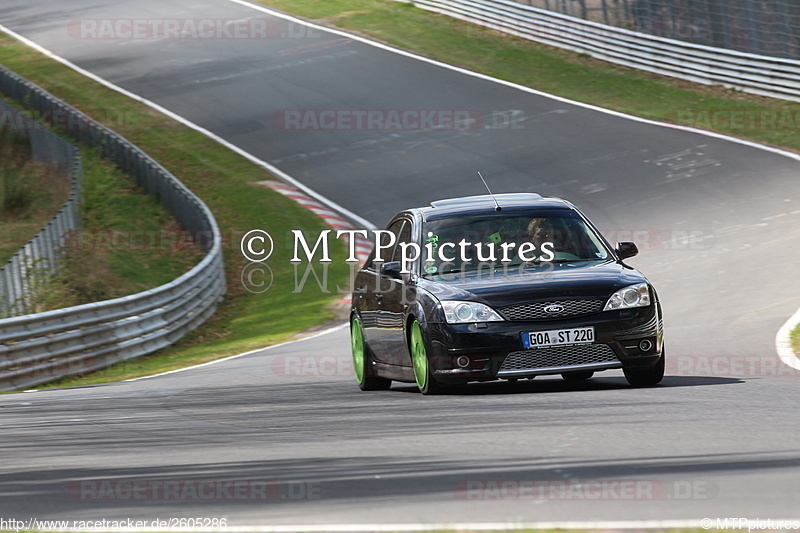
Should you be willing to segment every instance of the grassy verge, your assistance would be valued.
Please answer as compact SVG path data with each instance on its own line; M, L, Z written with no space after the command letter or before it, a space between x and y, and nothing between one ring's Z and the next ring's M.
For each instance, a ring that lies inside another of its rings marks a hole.
M416 8L410 4L386 0L259 0L262 4L364 35L425 56L567 98L653 119L706 129L800 151L800 104L751 95L737 91L701 85L625 68L577 54L514 37Z
M55 276L47 277L34 291L33 299L36 312L116 298L147 290L169 282L190 269L202 259L203 251L193 246L183 246L177 254L171 246L163 246L156 237L175 235L181 233L172 216L155 198L141 194L134 181L91 150L83 149L82 154L84 172L83 185L83 228L68 239L61 258L62 267Z
M541 45L419 10L411 5L387 0L263 0L264 4L362 34L420 54L554 94L640 116L700 127L800 151L800 125L784 119L798 116L800 105L691 83L619 67L581 55ZM106 89L8 39L0 37L0 62L111 126L144 149L172 171L210 205L227 236L252 228L264 228L276 235L276 257L286 253L285 232L290 226L314 231L322 229L320 221L283 198L252 185L266 177L261 170L205 138L144 107ZM226 254L230 297L210 323L158 357L145 358L122 365L121 369L94 375L90 382L101 382L175 368L279 341L332 315L327 306L332 296L320 290L292 294L293 273L287 264L276 265L274 285L267 295L251 296L243 291L238 278L244 261L236 251L236 243L228 242ZM344 278L344 267L334 261L331 286ZM784 117L783 121L770 121L773 116Z
M205 201L214 213L223 233L228 287L227 298L210 321L175 345L154 355L123 363L86 377L63 380L52 386L72 386L113 381L179 368L283 341L334 316L331 303L339 299L334 287L346 286L347 266L343 261L335 260L330 267L328 285L322 288L311 282L298 292L295 287L295 272L289 261L292 242L289 236L290 229L301 229L313 235L325 228L321 220L292 201L257 183L271 178L263 170L205 137L144 106L98 84L4 36L0 36L0 63L38 84L115 130L139 146L172 172ZM273 275L271 288L263 294L252 294L243 287L239 277L246 262L239 251L238 237L253 228L265 229L274 237L275 251L269 263ZM333 257L346 257L337 241L332 243ZM131 279L135 279L138 268L132 268ZM117 260L126 261L123 253Z
M60 259L61 268L55 275L43 271L35 266L28 271L30 287L28 295L31 312L40 312L120 297L150 289L175 279L188 270L202 258L202 251L195 247L182 247L180 255L165 246L149 246L147 236L172 235L180 232L171 216L154 198L141 194L133 178L125 175L90 149L84 148L81 152L83 167L82 230L69 236ZM0 264L2 264L44 227L69 197L71 181L64 169L33 162L28 140L8 134L0 134ZM139 242L130 238L131 234L140 237Z
M794 351L798 355L800 355L800 325L798 325L790 334L791 341Z
M27 140L0 132L0 266L10 259L22 246L37 234L58 211L68 198L70 190L70 179L64 172L33 161L30 154L30 147Z

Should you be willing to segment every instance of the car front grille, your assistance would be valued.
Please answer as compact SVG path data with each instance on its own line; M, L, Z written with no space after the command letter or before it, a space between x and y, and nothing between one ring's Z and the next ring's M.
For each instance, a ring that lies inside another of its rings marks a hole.
M589 344L581 345L533 349L512 352L505 358L498 375L508 372L532 371L542 369L560 368L587 365L597 365L606 368L621 367L621 363L609 346L605 344Z
M588 299L577 300L571 300L540 302L504 307L499 309L500 313L506 320L519 321L543 319L568 317L592 314L601 311L603 304L603 300L595 299ZM555 306L561 306L559 311ZM550 308L550 313L544 310Z

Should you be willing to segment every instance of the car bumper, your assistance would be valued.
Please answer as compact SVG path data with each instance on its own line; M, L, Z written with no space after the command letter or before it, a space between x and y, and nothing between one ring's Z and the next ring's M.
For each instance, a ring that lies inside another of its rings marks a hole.
M582 317L533 321L511 321L471 324L458 324L436 323L428 324L429 358L434 375L439 382L452 384L486 380L524 378L543 375L585 371L597 371L617 368L647 368L657 363L663 351L663 328L659 306L655 304L644 308L603 312ZM575 344L544 348L524 348L522 341L523 333L575 328L593 326L596 333L592 344Z

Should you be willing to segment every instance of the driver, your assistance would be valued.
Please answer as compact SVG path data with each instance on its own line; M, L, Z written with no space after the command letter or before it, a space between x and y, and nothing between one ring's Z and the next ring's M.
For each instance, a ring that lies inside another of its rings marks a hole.
M555 231L552 222L546 218L533 218L528 225L527 231L531 242L536 246L537 250L540 250L542 245L547 242L554 243L555 235Z

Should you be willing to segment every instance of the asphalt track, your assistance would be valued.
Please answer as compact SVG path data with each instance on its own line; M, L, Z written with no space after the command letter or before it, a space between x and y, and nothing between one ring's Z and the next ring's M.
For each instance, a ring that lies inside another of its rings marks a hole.
M586 211L613 239L636 236L644 251L631 262L649 275L663 299L670 367L661 388L630 390L619 373L606 373L581 386L544 378L528 383L471 386L444 397L423 398L404 385L383 393L359 393L350 375L344 330L213 365L140 382L1 397L0 516L97 520L103 518L227 517L229 524L363 523L640 520L672 520L730 516L796 518L800 494L796 375L775 357L774 334L800 303L800 163L782 155L727 140L631 120L445 68L335 34L276 21L269 39L87 39L74 32L76 20L148 18L163 20L269 18L265 13L227 0L113 2L109 0L9 0L0 7L1 24L108 81L163 106L276 167L345 208L381 226L398 209L443 197L482 193L474 172L480 170L496 192L533 191L566 197ZM287 111L374 110L387 117L390 110L459 111L476 120L463 127L397 130L343 127L321 130L286 128ZM208 498L153 493L159 482L172 481L188 492L204 480L249 482L250 496L222 491ZM152 488L135 494L128 490L134 479ZM269 482L268 498L259 498L262 482Z

